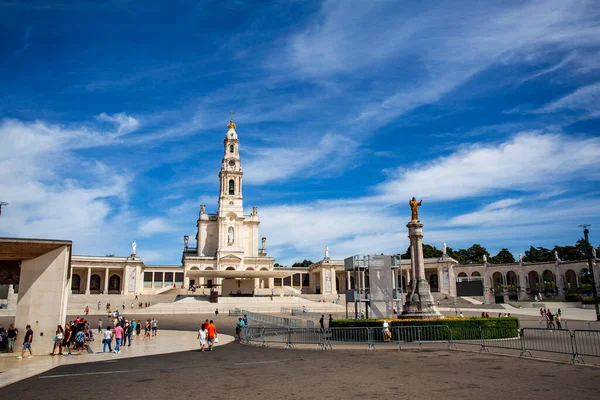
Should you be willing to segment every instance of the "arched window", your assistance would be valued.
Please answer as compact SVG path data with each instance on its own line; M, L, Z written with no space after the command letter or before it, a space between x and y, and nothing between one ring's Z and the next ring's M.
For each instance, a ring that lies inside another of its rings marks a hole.
M229 151L230 153L234 153L234 145L230 145L229 147Z
M229 195L234 195L235 191L235 184L233 179L232 179L230 180L229 181Z

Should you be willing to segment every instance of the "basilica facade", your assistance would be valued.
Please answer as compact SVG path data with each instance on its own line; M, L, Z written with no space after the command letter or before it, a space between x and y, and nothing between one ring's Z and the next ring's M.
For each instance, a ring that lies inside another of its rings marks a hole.
M275 274L267 272L273 270L274 260L266 254L266 238L259 238L259 222L258 207L253 207L250 214L244 215L243 198L243 173L239 150L240 143L237 135L235 122L231 119L224 140L224 151L219 174L220 188L217 213L213 214L205 213L206 205L201 205L197 222L196 247L188 247L189 238L184 238L185 245L182 259L186 286L193 285L204 287L220 287L221 294L251 294L262 288L272 288ZM264 271L255 275L253 271ZM235 275L238 279L231 278ZM241 274L235 272L246 272Z

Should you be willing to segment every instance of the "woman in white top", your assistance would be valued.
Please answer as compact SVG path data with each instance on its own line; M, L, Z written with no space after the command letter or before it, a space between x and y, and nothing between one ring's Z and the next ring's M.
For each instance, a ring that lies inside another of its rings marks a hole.
M61 325L57 326L56 334L53 351L50 355L56 355L56 351L58 350L58 355L63 355L62 352L62 346L64 337L64 333L63 329Z
M204 326L204 323L201 327L201 328L198 333L198 337L200 345L200 351L204 351L207 339L207 331Z
M110 326L108 326L104 333L103 346L103 352L106 352L106 348L108 345L109 352L112 352L111 343L113 336L113 334Z
M383 328L384 342L389 342L391 338L391 334L389 330L389 324L385 319L383 322Z

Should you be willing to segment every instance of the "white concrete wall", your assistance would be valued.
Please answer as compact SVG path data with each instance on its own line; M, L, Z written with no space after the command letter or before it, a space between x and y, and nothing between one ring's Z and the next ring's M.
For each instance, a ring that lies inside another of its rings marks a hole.
M70 287L70 281L67 277L70 256L68 246L64 246L32 260L27 260L22 262L16 311L15 324L20 333L19 338L22 340L27 324L31 325L34 332L33 347L34 353L46 352L50 348L49 344L54 336L58 324L64 324L66 318L68 291Z

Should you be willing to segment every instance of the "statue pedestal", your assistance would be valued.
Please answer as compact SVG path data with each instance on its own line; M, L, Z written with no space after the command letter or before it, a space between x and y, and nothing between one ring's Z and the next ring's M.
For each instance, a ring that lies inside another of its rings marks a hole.
M413 220L407 224L408 232L411 245L411 266L413 271L415 271L415 278L407 294L407 298L403 310L401 318L418 318L422 319L431 318L443 318L442 314L438 312L435 306L429 283L426 278L423 254L422 241L423 236L422 232L423 224L417 220Z
M414 318L418 319L437 318L443 318L443 315L436 309L434 300L431 292L429 283L424 279L420 279L416 281L416 287L414 293L410 290L407 294L406 302L403 308L402 316L399 318Z

